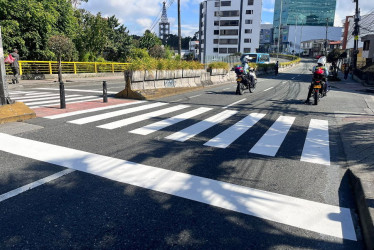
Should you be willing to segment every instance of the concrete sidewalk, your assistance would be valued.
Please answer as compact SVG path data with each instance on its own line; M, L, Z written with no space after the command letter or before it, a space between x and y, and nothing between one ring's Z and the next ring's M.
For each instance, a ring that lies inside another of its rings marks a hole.
M357 207L364 239L367 249L374 250L374 160L374 86L368 86L350 79L344 80L343 76L340 72L339 77L343 80L339 82L330 82L331 87L343 91L370 94L363 97L367 106L364 108L365 112L361 114L347 115L336 113L336 118L339 125L340 132L343 143L349 169L349 173Z

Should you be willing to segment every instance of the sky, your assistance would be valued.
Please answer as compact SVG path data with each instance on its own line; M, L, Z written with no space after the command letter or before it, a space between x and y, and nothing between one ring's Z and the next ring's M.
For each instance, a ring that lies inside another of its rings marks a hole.
M115 15L119 20L131 33L129 34L142 35L146 29L150 29L160 13L162 9L162 0L89 0L87 3L82 3L80 7L85 9L94 14L101 12L102 16L110 16ZM192 36L198 31L199 17L199 3L204 0L181 0L181 12L182 36ZM351 0L337 0L334 26L342 27L342 20L348 15L354 15L355 3ZM262 0L263 4L262 9L262 23L272 23L274 12L274 0ZM175 0L168 10L168 18L171 25L171 34L177 34L177 0ZM361 10L361 16L374 10L374 0L359 0L359 6ZM158 23L153 31L154 32L158 33Z

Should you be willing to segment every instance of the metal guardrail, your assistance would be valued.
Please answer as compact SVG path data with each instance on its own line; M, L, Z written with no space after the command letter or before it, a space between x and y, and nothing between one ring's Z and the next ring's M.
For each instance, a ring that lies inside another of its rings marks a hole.
M91 73L106 73L110 72L112 73L119 72L123 72L130 63L125 63L89 62L61 62L62 69L62 73L65 74ZM19 61L20 71L20 75L33 74L58 74L58 61ZM12 73L10 65L6 63L6 71L7 75L11 75Z

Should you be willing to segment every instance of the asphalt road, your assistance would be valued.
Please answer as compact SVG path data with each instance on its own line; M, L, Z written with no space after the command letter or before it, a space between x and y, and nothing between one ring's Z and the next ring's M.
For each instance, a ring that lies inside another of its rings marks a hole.
M313 65L306 62L276 76L260 77L254 93L235 95L236 84L227 84L194 92L142 103L132 102L126 106L116 107L52 119L48 117L40 117L12 127L0 125L0 226L0 249L71 248L145 249L156 248L241 249L362 249L363 245L356 210L346 172L346 160L335 114L362 112L365 105L361 96L333 89L316 105L303 105L311 77L309 70ZM37 108L42 107L30 98L44 94L48 97L58 92L56 86L36 86L12 91L14 98L24 98ZM92 96L100 99L100 84L71 83L66 91L67 95ZM122 90L123 82L110 82L109 92Z

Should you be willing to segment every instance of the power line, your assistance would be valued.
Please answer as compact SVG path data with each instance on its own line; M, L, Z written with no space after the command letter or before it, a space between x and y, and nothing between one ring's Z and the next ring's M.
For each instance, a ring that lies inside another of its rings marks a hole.
M151 31L154 30L154 29L158 23L161 18L162 14L162 7L161 10L154 20L149 30ZM166 11L174 2L174 0L168 0L168 3L166 5Z

